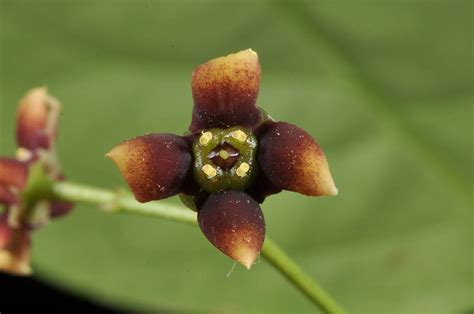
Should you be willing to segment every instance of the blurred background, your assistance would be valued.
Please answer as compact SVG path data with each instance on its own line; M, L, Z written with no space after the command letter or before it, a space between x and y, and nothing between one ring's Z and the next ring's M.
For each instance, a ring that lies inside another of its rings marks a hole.
M68 179L110 188L125 186L117 170L103 155L120 141L148 132L184 133L190 121L192 106L190 79L193 68L211 58L252 47L259 55L263 72L258 104L275 118L297 124L310 132L325 149L340 194L336 197L310 198L288 192L273 196L263 204L269 234L326 289L352 313L469 313L473 311L472 162L473 48L473 1L464 1L136 1L0 1L0 155L12 155L15 149L13 128L16 103L30 87L46 85L64 104L58 149ZM36 279L101 305L149 311L240 313L302 313L314 311L312 305L263 260L248 271L238 265L229 278L225 277L234 263L211 246L197 228L145 217L126 215L107 215L95 209L78 205L73 213L39 230L34 236L33 261Z

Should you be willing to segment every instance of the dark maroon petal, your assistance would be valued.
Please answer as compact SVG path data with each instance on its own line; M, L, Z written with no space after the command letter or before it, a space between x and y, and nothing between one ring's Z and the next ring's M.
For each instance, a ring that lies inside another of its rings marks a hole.
M246 192L253 197L257 202L262 203L265 199L268 196L279 193L283 190L282 189L274 185L266 176L260 166L259 169L258 174L253 185Z
M259 89L260 79L260 66L257 55L251 48L237 53L211 60L206 63L199 66L193 71L192 78L192 91L194 102L194 107L190 131L193 132L203 129L212 128L226 128L237 125L244 126L249 128L259 123L261 119L260 113L255 105Z
M334 184L323 150L308 133L294 125L283 122L277 122L268 125L263 133L260 137L258 158L261 168L270 181L276 186L280 188L297 192L307 195L315 196L324 195L337 195L337 189Z
M186 176L184 180L181 189L180 193L181 192L185 193L187 195L194 196L201 192L201 188L197 182L195 180L192 171L190 171Z
M10 189L6 185L0 184L0 204L6 205L10 205L16 202L17 198Z
M27 275L31 273L30 260L30 231L27 229L20 226L16 228L9 225L8 220L8 215L9 211L7 210L0 214L0 271L7 272L16 275Z
M229 190L211 194L199 210L198 215L198 220L201 230L209 241L217 248L232 259L239 262L249 269L257 258L261 250L264 241L265 233L265 224L263 214L257 202L244 192L233 190Z
M189 144L182 137L170 134L149 134L128 140L117 146L108 153L107 157L111 158L121 172L138 201L143 202L162 199L179 193L191 167L192 156L191 157Z
M275 194L279 193L283 190L278 187L269 180L262 169L259 163L257 163L258 167L258 174L253 185L246 192L251 196L258 202L263 203L266 197ZM254 134L259 138L264 134L267 129L276 121L270 118L266 119L264 123L254 130Z
M27 93L20 102L17 113L17 127L16 134L18 146L33 151L37 149L48 149L52 144L55 138L57 130L57 124L60 111L60 103L53 97L48 94L46 88L35 88Z
M50 205L50 217L53 218L57 218L62 216L70 212L73 206L73 204L68 202L52 202Z
M28 169L26 164L17 160L12 158L8 158L0 157L0 184L7 186L13 186L19 189L21 189L25 187L27 179Z

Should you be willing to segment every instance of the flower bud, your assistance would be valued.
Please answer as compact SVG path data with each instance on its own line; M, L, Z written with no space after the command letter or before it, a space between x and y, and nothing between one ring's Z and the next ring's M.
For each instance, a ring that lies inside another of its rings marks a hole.
M30 234L32 230L40 227L53 218L66 214L72 208L72 204L66 202L58 201L51 196L52 183L64 179L54 147L54 142L57 131L57 120L59 116L60 106L59 102L47 93L46 88L35 88L28 92L20 102L17 112L17 126L16 133L18 146L16 158L0 157L0 203L5 209L0 216L0 270L19 275L25 275L32 272L29 264L30 246Z
M41 87L30 90L20 102L17 112L17 129L16 131L17 143L19 147L30 151L34 151L38 149L50 149L54 142L57 130L57 122L60 111L60 104L55 98L48 94L46 88Z

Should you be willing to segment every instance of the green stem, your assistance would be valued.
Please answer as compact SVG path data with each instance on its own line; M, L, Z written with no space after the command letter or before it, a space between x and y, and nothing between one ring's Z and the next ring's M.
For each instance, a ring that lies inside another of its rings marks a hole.
M272 240L268 237L266 237L264 246L262 250L262 256L276 269L284 276L298 289L303 293L315 304L319 307L326 313L335 313L342 314L346 312L313 280Z
M105 211L112 212L125 212L157 217L178 222L196 225L196 213L182 207L163 202L159 202L139 203L131 196L118 190L114 191L85 185L81 184L62 181L64 182L55 183L52 188L54 196L60 199L79 204L84 204L97 206Z
M125 193L69 182L59 182L52 185L53 195L57 198L79 204L93 205L110 212L126 212L136 214L146 215L188 224L197 225L196 213L182 207L163 202L138 203L133 197ZM261 253L264 258L276 269L283 275L313 303L321 309L324 313L339 314L345 313L339 305L321 288L275 243L267 236Z

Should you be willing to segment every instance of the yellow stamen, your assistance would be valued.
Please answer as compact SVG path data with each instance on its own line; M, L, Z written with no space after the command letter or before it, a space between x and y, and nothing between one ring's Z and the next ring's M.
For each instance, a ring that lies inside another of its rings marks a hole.
M25 161L29 160L32 156L32 153L28 150L22 147L21 147L17 149L16 154L17 159L21 161Z
M219 153L219 155L222 159L227 160L225 159L229 158L229 154L226 150L221 150Z
M238 168L237 167L236 174L240 177L244 177L248 171L249 171L250 167L248 163L243 162Z
M199 143L202 145L206 145L211 141L213 136L211 132L207 131L209 132L204 132L199 139Z
M216 176L217 174L217 173L216 169L212 166L208 164L207 164L202 167L202 171L207 175L208 179L210 179Z
M240 130L237 130L231 133L231 135L232 137L241 142L245 142L247 138L247 136L244 132Z

